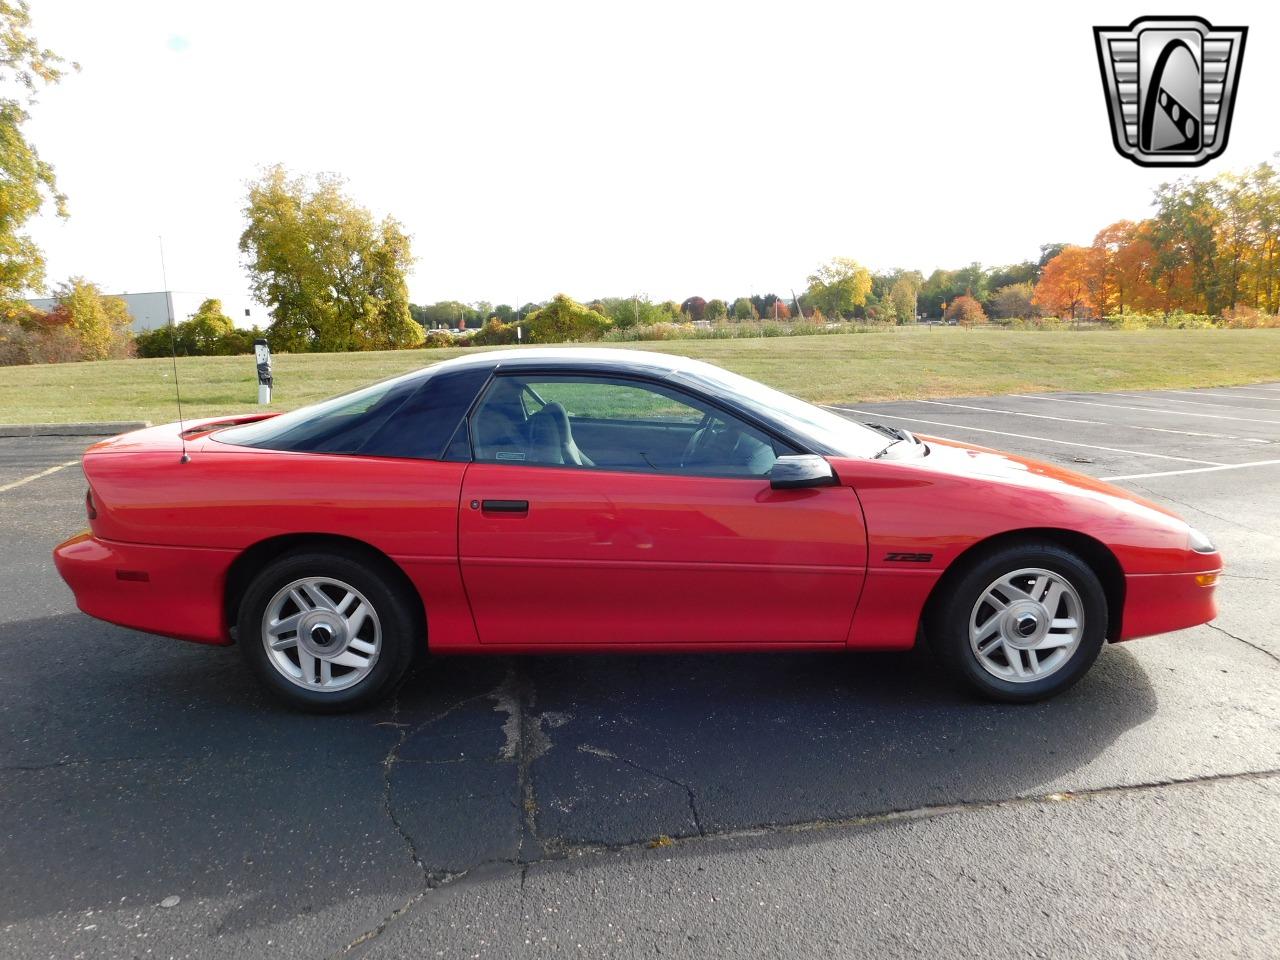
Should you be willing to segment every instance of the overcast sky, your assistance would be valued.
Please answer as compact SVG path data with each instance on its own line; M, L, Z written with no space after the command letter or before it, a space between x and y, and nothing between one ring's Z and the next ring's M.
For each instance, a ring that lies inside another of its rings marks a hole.
M48 254L50 282L80 273L113 292L161 289L156 235L165 237L170 287L220 296L239 314L247 299L237 246L246 181L266 164L343 174L356 201L406 224L418 262L409 282L412 300L537 301L562 290L580 298L643 292L662 300L798 290L815 264L833 255L852 256L877 269L997 264L1033 258L1045 241L1084 242L1111 220L1146 216L1152 187L1174 175L1121 160L1112 148L1091 27L1182 10L1112 3L694 3L337 3L32 0L40 40L83 66L37 104L29 132L70 198L71 219L43 218L34 231ZM1241 168L1280 151L1280 5L1200 2L1194 11L1218 24L1251 27L1229 148L1202 173Z

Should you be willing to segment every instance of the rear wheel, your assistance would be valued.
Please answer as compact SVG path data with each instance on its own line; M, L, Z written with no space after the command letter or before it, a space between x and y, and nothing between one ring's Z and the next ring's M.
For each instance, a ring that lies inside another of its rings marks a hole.
M1006 547L975 560L950 583L929 614L926 631L934 650L956 675L986 697L1013 702L1027 702L1051 697L1072 685L1090 668L1105 641L1107 614L1105 591L1093 570L1077 555L1052 543L1029 543Z
M237 638L241 651L251 668L273 693L296 708L320 712L336 712L363 707L386 695L403 676L420 641L417 619L401 587L376 564L343 553L309 551L285 555L268 565L251 583L239 607Z

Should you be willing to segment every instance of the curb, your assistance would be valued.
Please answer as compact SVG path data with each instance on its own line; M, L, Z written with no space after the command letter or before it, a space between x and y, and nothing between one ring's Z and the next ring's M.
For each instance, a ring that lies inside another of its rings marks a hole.
M0 438L57 436L110 436L151 426L150 421L108 421L106 422L84 422L29 424L0 424Z

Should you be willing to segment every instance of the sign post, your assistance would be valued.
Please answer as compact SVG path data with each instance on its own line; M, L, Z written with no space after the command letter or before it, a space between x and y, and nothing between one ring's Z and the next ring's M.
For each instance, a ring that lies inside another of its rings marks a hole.
M267 404L271 403L271 392L273 384L270 350L266 339L255 339L254 348L258 381L258 404Z

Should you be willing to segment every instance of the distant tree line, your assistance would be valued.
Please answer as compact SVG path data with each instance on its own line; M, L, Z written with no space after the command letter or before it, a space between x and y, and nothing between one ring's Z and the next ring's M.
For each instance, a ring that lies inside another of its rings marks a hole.
M1063 245L1043 266L1033 294L1034 304L1049 314L1065 317L1098 317L1148 312L1169 313L1180 312L1210 316L1251 311L1270 316L1280 312L1280 178L1271 164L1263 163L1238 174L1228 173L1209 180L1185 179L1161 185L1154 193L1154 216L1139 222L1121 220L1100 230L1090 246Z

